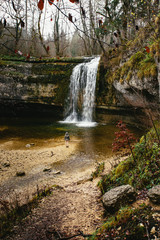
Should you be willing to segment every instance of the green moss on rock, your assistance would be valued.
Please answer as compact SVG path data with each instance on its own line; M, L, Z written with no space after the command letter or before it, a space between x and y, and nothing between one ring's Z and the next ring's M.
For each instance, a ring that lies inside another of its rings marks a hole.
M100 63L98 69L97 77L96 92L96 100L97 106L100 105L111 105L115 103L116 101L115 93L114 88L112 84L110 84L109 79L109 69L104 67L103 61L100 61Z
M19 95L15 97L23 98L23 94L25 97L25 101L30 102L37 102L49 104L54 104L63 105L68 93L69 88L70 78L73 69L79 62L83 62L83 59L67 59L56 59L52 60L46 59L48 60L38 63L33 61L28 63L24 62L19 62L5 61L1 60L0 65L1 69L1 73L3 82L7 81L7 84L16 84L15 88L18 86L19 88L17 92ZM19 83L22 85L17 84Z

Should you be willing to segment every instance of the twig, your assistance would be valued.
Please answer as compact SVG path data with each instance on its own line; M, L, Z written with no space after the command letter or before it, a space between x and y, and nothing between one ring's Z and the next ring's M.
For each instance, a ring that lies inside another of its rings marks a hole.
M52 150L51 153L51 157L55 155Z
M77 232L80 232L76 234L68 237L62 237L59 232L54 230L53 232L49 231L49 233L57 234L56 235L57 238L58 236L58 240L68 240L78 236L83 236L85 238L92 236L91 234L85 234L81 231L80 230Z
M136 218L145 225L146 231L147 236L148 240L150 240L150 238L148 228L146 222L141 219L137 217Z
M150 238L148 230L147 224L144 222L146 230L146 232L148 240L150 240Z

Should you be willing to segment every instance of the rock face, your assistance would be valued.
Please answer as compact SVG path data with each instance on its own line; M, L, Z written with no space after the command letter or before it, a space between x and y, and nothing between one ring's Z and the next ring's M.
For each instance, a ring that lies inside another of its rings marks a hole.
M68 59L62 60L57 62L52 60L48 61L36 62L32 61L28 62L0 61L0 108L6 106L7 110L11 104L13 109L15 109L17 105L23 108L22 104L30 108L34 105L35 110L38 103L39 105L52 106L57 106L62 107L67 96L69 87L70 78L73 68L79 63L83 62L85 60L81 58L82 59ZM0 109L2 113L4 109Z
M62 109L64 107L69 88L70 78L73 68L79 63L81 63L85 60L82 58L78 59L77 58L70 60L60 60L57 62L52 60L36 62L26 62L0 61L0 114L5 115L6 108L9 113L18 109L19 113L24 109L29 112L34 112L35 108L38 112L43 106L45 111L52 112L56 112L55 115L59 115L57 107ZM100 110L104 107L108 108L113 107L119 110L120 108L131 109L142 109L149 106L157 112L160 95L160 61L158 57L155 59L156 71L156 76L146 76L141 79L138 77L137 70L132 71L132 75L129 81L126 80L128 71L121 80L121 74L111 81L106 77L111 71L113 76L118 74L114 69L104 68L104 60L100 61L97 77L96 96L96 105ZM118 68L123 72L123 66L127 63L127 58L122 59L123 63L118 63Z
M126 63L121 66L120 63L117 67L119 70L109 69L104 69L103 65L103 61L100 63L98 77L96 95L96 100L97 106L101 106L130 107L143 109L147 106L157 109L160 97L160 67L159 60L155 61L156 71L156 76L144 76L141 80L138 75L138 70L132 70L131 73L130 80L128 81L126 80L127 74L121 79L121 75L117 73L119 71L123 72L123 67L128 62L126 58ZM106 76L110 74L113 78L111 82ZM118 77L113 76L115 71L115 75Z
M138 78L135 73L131 79L129 83L125 82L123 84L118 81L114 81L113 84L116 90L116 94L117 98L119 101L118 105L130 105L136 107L144 108L148 105L146 104L152 104L156 102L158 102L159 96L159 87L157 79L152 77L148 78L144 78L143 80L138 79Z
M9 62L11 63L4 62L0 67L1 71L0 76L0 99L6 99L23 101L35 103L56 104L62 104L64 99L65 92L63 87L68 89L69 79L73 68L76 64L66 63L25 63L23 62L19 63Z
M132 202L135 200L136 194L136 193L133 187L129 185L122 185L122 186L114 188L110 190L104 194L102 200L105 207L108 212L109 210L109 212L118 210L119 207L125 203Z
M156 185L158 186L155 186L149 190L148 195L149 199L154 203L160 204L160 185Z
M132 108L143 112L145 115L150 116L151 113L153 117L148 117L150 121L157 118L160 111L160 50L159 46L160 42L159 38L160 28L160 17L159 15L155 18L154 27L154 31L151 29L149 30L148 26L143 28L143 37L139 31L134 40L128 41L125 51L121 49L109 49L106 53L106 55L101 57L97 79L96 98L96 103L99 108L107 107L116 107L117 109L121 107L126 108ZM149 52L145 51L145 47L148 43L153 38L152 43L149 47ZM157 33L155 36L155 32Z

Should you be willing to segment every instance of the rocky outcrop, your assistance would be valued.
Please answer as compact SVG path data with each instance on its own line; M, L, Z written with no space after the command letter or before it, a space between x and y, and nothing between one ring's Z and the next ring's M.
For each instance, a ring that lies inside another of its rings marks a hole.
M117 187L110 190L103 195L102 200L105 207L109 212L118 210L120 206L121 206L126 203L129 203L134 201L136 196L136 193L133 187L129 185L123 185L118 187Z
M105 69L102 63L106 60L102 59L99 68L99 72L97 82L96 97L97 106L102 107L106 106L111 107L118 107L116 108L122 107L138 109L145 109L149 108L157 110L159 108L160 84L160 65L158 59L150 58L148 65L145 63L145 59L143 59L143 53L141 52L136 53L128 59L127 56L122 58L118 65L113 67L109 67L110 63L108 61L108 65ZM145 65L140 69L140 64Z
M106 107L114 107L118 108L123 107L137 109L148 115L151 114L153 119L157 117L160 111L160 45L159 30L160 16L159 14L155 20L154 28L147 26L143 28L136 34L135 38L127 42L123 49L122 47L109 49L106 53L106 55L101 57L101 61L99 65L99 70L97 79L96 98L96 103L99 108Z
M148 192L148 196L151 202L158 204L160 204L160 185L159 185L152 187Z
M49 109L48 110L54 112L54 109L57 111L56 106L63 108L66 97L68 93L70 78L73 68L79 63L83 62L85 60L82 58L76 58L74 59L70 59L54 60L50 59L45 61L31 61L27 62L19 61L10 61L0 60L0 113L5 112L6 108L10 112L15 111L20 108L19 112L25 108L26 108L29 113L34 112L34 110L42 109L45 104L46 110L49 105L55 108Z
M138 78L136 75L132 75L134 76L130 79L129 83L125 81L126 82L121 83L118 81L117 80L113 82L113 85L116 90L117 104L120 106L125 106L123 105L129 106L133 106L136 108L138 107L143 108L147 108L148 106L149 105L154 104L156 101L158 104L159 92L159 87L157 79L152 77L147 78L143 78L143 80L139 79Z
M36 63L32 62L28 63L24 62L13 62L1 61L0 68L0 100L14 100L33 103L38 103L58 105L63 105L66 97L67 92L69 83L70 76L72 72L73 67L77 64L77 62L73 63L67 62L42 62Z

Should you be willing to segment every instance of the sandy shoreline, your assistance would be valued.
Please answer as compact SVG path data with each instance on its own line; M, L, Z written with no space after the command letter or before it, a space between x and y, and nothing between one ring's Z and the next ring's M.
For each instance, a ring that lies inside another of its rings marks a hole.
M24 190L26 187L30 192L31 187L33 191L33 188L38 185L40 186L44 185L57 184L57 179L55 182L55 175L58 176L58 172L53 169L52 164L60 162L65 162L71 155L75 153L78 143L76 140L71 142L69 148L66 148L64 142L52 146L46 147L42 147L38 148L35 146L28 148L24 150L13 150L10 142L8 143L1 144L0 149L0 188L1 196L6 192L10 192L16 189L20 191ZM25 176L19 177L15 176L19 172L25 172Z
M32 170L38 166L43 166L44 168L48 166L57 161L65 161L65 159L75 152L76 148L76 143L72 143L69 148L66 148L64 144L57 146L45 148L35 149L31 147L31 148L24 150L4 150L2 145L0 148L0 153L1 173L0 178L1 182L5 181L6 180L12 176L15 176L17 171L23 171L27 174ZM9 166L4 167L6 166L8 162Z
M42 187L47 186L58 185L62 186L88 178L92 175L91 174L95 169L96 163L85 167L84 165L82 169L72 169L72 165L67 166L67 161L76 155L78 147L79 141L78 139L75 139L70 142L69 148L66 148L64 141L60 141L55 144L54 140L49 142L48 146L38 147L34 145L24 149L20 150L16 150L11 147L15 142L10 141L0 145L0 187L1 197L3 196L10 195L13 191L20 192L28 192L32 193L36 192L37 186ZM111 165L109 162L114 160L112 158L108 159L106 158L105 164L107 169L111 169ZM59 171L59 167L58 166L62 164L66 163L66 168L63 172ZM25 176L19 177L15 176L19 172L25 172Z
M72 157L75 157L77 153L79 141L78 139L74 139L70 144L69 148L65 147L64 141L59 142L59 144L53 144L50 142L49 147L32 147L20 150L15 150L11 149L11 143L0 144L0 191L2 200L7 200L11 203L16 201L17 197L21 204L27 203L28 200L33 198L38 188L43 189L48 186L53 188L53 195L43 199L40 203L38 208L33 210L31 214L23 222L23 227L21 224L16 226L13 230L13 236L9 236L6 240L26 240L30 239L35 240L39 235L41 239L47 239L46 234L55 230L66 236L75 234L80 230L87 234L92 233L101 224L103 212L103 208L101 200L101 193L97 186L98 179L91 181L87 181L91 177L91 173L95 170L96 164L94 161L92 165L84 166L82 168L72 169L72 165L67 165ZM111 164L115 161L115 157L105 158L105 172L109 171L112 168ZM66 171L61 172L54 168L57 163L66 163ZM16 173L20 171L25 171L25 176L17 177ZM72 239L83 239L83 237L76 237ZM54 188L57 185L62 188Z

